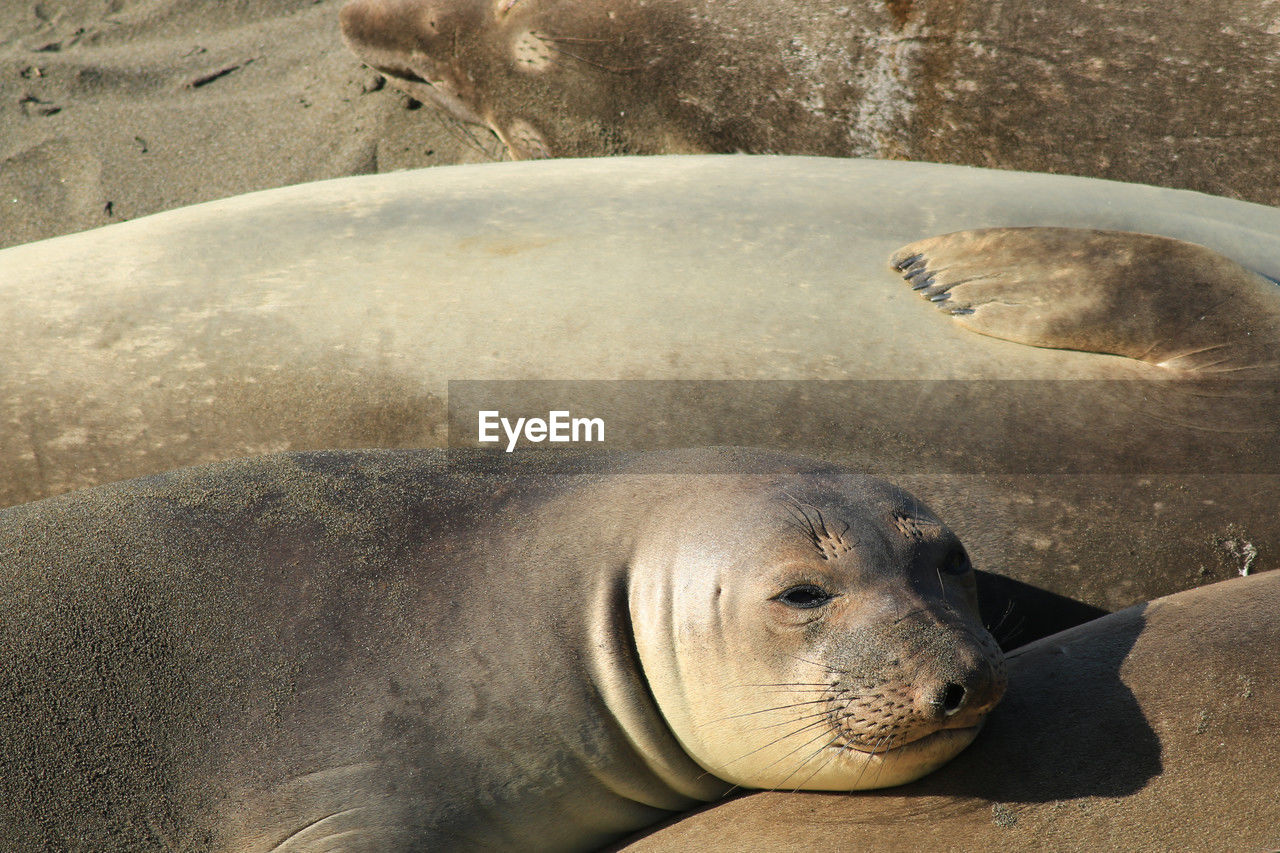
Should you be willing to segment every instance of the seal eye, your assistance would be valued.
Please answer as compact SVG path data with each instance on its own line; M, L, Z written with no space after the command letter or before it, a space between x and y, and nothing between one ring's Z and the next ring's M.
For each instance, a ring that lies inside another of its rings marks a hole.
M821 588L810 583L789 588L778 595L774 599L788 606L803 609L809 609L821 606L831 600L834 596Z
M956 548L949 553L942 561L940 568L943 573L950 575L963 575L971 570L971 566L969 558L963 548Z

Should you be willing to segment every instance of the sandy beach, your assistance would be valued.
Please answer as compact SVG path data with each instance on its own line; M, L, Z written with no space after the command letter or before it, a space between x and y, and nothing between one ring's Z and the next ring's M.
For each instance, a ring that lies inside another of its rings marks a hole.
M189 204L306 181L434 165L500 159L502 148L489 131L464 126L389 89L380 75L362 66L342 43L336 19L343 0L72 0L64 1L0 0L0 248L87 229Z

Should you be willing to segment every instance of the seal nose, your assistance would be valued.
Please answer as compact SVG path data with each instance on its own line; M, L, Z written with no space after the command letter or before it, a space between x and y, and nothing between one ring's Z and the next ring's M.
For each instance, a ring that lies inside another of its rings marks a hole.
M963 706L967 697L967 692L963 685L952 683L948 683L945 688L941 702L943 714L946 716L952 716L960 710Z
M994 707L1003 696L1005 680L983 660L977 663L963 678L930 678L917 686L916 706L919 713L926 717L945 723L947 728L974 725Z

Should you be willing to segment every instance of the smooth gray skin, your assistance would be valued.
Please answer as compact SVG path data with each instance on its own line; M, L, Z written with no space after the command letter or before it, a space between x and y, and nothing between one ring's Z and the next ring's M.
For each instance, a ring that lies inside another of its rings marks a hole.
M339 180L249 195L0 252L0 503L16 503L72 489L206 461L287 449L438 446L445 442L447 379L895 379L908 384L632 388L599 409L615 437L643 446L754 444L817 452L892 477L941 508L969 544L978 565L1109 609L1277 562L1280 465L1235 454L1201 463L1243 437L1268 440L1270 398L1203 396L1166 381L1124 387L1078 379L1166 379L1171 371L1125 357L1034 347L979 334L923 302L887 263L892 253L915 241L963 229L1031 225L1141 231L1197 242L1257 272L1280 278L1280 211L1196 194L1088 180L909 163L801 158L669 157L485 165ZM1196 317L1177 316L1188 283L1162 274L1132 282L1161 335L1198 347ZM1237 313L1229 294L1215 306L1253 339L1272 343L1273 291L1264 287ZM949 406L919 410L920 380L1030 378L1046 383L963 382ZM1005 642L1021 638L1022 613L989 615Z
M1280 31L1271 0L1169 0L1157 8L1122 0L893 0L844 4L810 0L656 0L640 4L600 0L351 0L341 10L342 35L355 54L419 100L436 104L456 118L490 127L518 158L676 153L733 153L879 157L1081 175L1197 190L1267 204L1280 204Z
M832 849L985 851L995 849L1105 850L1273 850L1280 846L1280 807L1274 794L1280 761L1280 574L1230 580L1137 606L1029 645L1010 658L1010 690L974 747L944 769L912 785L870 796L755 794L696 814L621 848L632 853L692 850L732 851L753 850L807 851Z
M813 459L729 448L652 454L524 455L391 451L283 454L217 464L104 486L0 511L0 846L7 850L156 849L240 851L585 850L723 794L731 787L708 768L728 762L743 785L779 769L778 759L753 769L762 750L784 751L797 771L810 769L787 742L801 741L823 770L847 769L825 789L864 788L917 778L966 746L1003 689L1002 656L977 620L973 573L956 538L919 501L887 483ZM863 773L864 752L813 746L815 690L784 684L817 680L906 703L868 715L916 730L896 741L876 735L878 765ZM797 583L820 584L835 597L819 608L795 609L775 599ZM792 731L720 714L783 705ZM721 717L715 726L689 724L689 714Z

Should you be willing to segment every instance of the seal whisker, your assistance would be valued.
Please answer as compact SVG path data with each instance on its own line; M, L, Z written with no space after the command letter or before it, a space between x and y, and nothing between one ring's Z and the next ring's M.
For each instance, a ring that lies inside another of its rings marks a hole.
M790 738L817 727L822 724L823 720L814 720L778 737L766 744L762 748L779 744ZM807 715L787 721L793 724L804 721L818 715ZM807 743L811 743L812 739L796 748L797 749L803 748ZM768 727L758 727L759 731ZM829 719L824 715L824 719Z
M506 149L499 139L499 153L485 148L474 136L462 127L460 122L442 111L431 111L437 125L460 142L483 156L490 162L499 162L502 158L502 152ZM491 127L486 129L497 139L497 135ZM424 80L428 85L432 85L429 80Z
M554 42L562 40L567 41L569 39L558 39L535 33L535 38L547 45L553 51L587 65L610 73L622 75L644 70L645 66L641 65L628 67L613 67L565 50Z
M536 33L535 37L542 41L548 41L590 44L609 43L618 43L617 39L599 39L580 37L571 37L553 36L540 33Z
M829 757L816 768L792 790L792 794L798 792L816 776L825 769L838 757L844 753L845 748L843 747ZM838 737L823 747L807 758L804 763L806 763L825 749L827 749L835 743ZM803 767L803 763L799 766Z
M818 525L820 532L823 537L829 537L830 535L823 516L821 512L818 508L814 507L814 511L817 517Z
M707 725L720 722L731 719L737 719L772 712L780 711L803 706L815 704L825 701L825 699L816 699L798 702L785 705L766 708L754 711L730 715L706 721L700 725Z
M830 717L827 711L821 711L776 723L768 724L764 724L752 727L751 731L765 731L771 728L775 728L786 725L792 724L806 720L812 720L819 717ZM807 724L807 727L813 724ZM797 732L802 730L798 729Z
M786 740L821 724L821 720L817 722L810 723L772 740L727 762L723 766L727 766L750 756L760 751L781 743ZM820 734L816 737L807 740L760 769L768 769L817 740L825 735Z
M734 760L738 761L760 750L779 743L816 726L821 723L811 723L780 737L761 747ZM805 741L782 755L762 768L767 769L772 767L825 736L825 733ZM837 732L832 744L840 739L841 734Z
M809 536L816 545L821 541L817 530L812 520L799 504L797 507Z
M914 614L926 612L926 608L915 608L895 619L894 624L900 623Z
M834 674L842 674L839 668L834 667L811 660L793 655L787 655L794 660L818 667Z
M816 536L817 532L814 526L813 521L806 512L806 508L815 509L812 505L801 501L788 493L783 492L783 496L790 502L789 508L795 511L793 516L803 523L810 534Z
M878 753L873 752L872 754L884 754L893 749L895 740L893 735L886 735L880 744L885 747L883 751ZM872 779L873 784L884 771L887 762L883 761L878 764Z
M989 633L995 634L1009 617L1014 609L1014 604L1011 600L1006 602L1005 608L999 619L993 624L984 626Z
M1018 621L1010 627L1008 631L1002 635L996 635L998 642L1002 645L1006 645L1020 634L1026 622L1025 617L1019 616Z
M868 754L874 756L881 753L881 747L892 743L893 739L893 735L885 735L875 742ZM870 762L866 762L858 774L855 785L860 786L867 769L870 765ZM877 768L876 775L878 776L882 769L883 763L880 768Z
M802 768L825 750L836 744L840 738L839 733L836 736L800 760L794 770L787 774L773 790L776 790L789 779L797 774ZM830 762L830 758L828 761L823 763L816 771L800 783L802 785L810 779ZM799 790L799 787L793 789L793 793Z
M798 520L794 518L784 520L784 523L808 535L812 534L812 527L806 524L803 524Z

